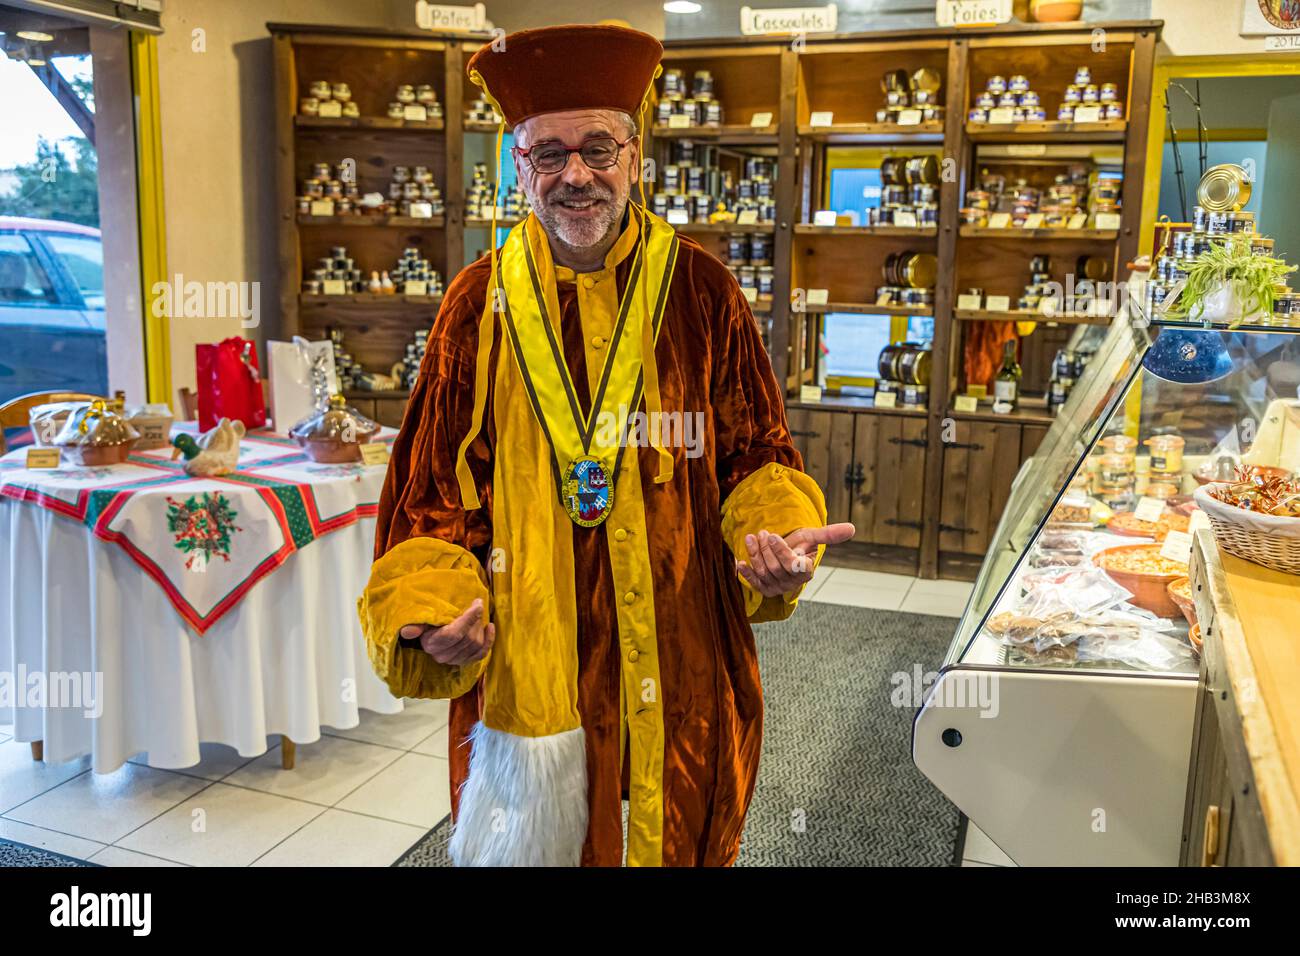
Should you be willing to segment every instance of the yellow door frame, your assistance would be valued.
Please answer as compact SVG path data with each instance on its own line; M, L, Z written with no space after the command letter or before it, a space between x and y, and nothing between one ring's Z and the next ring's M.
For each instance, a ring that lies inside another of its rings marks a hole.
M1250 77L1284 75L1300 75L1300 59L1289 53L1271 54L1260 53L1223 56L1170 57L1156 61L1153 77L1153 99L1150 105L1147 145L1148 152L1143 180L1141 227L1139 254L1151 252L1158 209L1165 140L1166 119L1163 96L1170 80L1218 77ZM1245 131L1232 130L1230 136L1219 135L1211 138L1220 139L1239 138Z
M171 384L169 329L169 317L154 315L155 283L167 282L160 102L159 96L157 35L131 31L131 73L135 103L138 225L139 229L141 297L145 352L145 367L148 401L174 405Z

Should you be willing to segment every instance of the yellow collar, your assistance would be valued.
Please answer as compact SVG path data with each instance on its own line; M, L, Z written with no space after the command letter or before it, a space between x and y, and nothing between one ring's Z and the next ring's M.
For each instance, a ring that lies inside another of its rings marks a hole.
M615 269L636 247L639 235L639 220L629 201L627 217L628 223L605 257L603 269L581 274L600 280L612 276ZM578 272L568 267L556 264L555 268L556 282L576 283Z

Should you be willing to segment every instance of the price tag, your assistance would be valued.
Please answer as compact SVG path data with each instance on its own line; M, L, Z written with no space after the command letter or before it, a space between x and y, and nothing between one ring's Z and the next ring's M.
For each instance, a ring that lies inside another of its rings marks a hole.
M758 209L749 208L741 210L737 213L736 223L739 225L750 225L757 224L758 220Z
M433 218L433 208L431 202L423 201L411 201L408 206L408 215L412 218Z
M428 294L428 283L424 280L405 280L403 288L403 294L408 295L416 295L423 296Z
M980 310L983 306L981 294L958 294L957 307L960 310Z
M766 127L772 125L773 113L769 111L757 112L751 117L750 127Z
M1119 230L1121 223L1121 216L1117 213L1097 213L1095 217L1095 228L1103 230Z
M802 385L800 391L800 399L804 402L820 402L822 399L822 387L815 385Z
M1160 553L1162 557L1185 564L1190 562L1192 543L1192 537L1188 532L1176 531L1170 531L1163 544Z
M874 396L874 407L881 408L895 408L897 404L897 393L893 392L883 392L877 391Z
M1133 515L1139 520L1155 523L1165 511L1165 500L1144 496L1139 499Z
M1009 296L1003 295L988 295L986 298L986 309L989 311L1010 311L1010 300Z
M837 216L835 210L816 210L814 213L813 225L818 226L835 226L837 221Z
M978 399L972 395L959 395L955 397L954 405L955 411L965 413L974 413L978 411Z
M1042 228L1044 217L1042 213L1032 213L1025 218L1023 228L1032 230Z
M987 398L987 386L983 385L971 384L967 386L967 394L981 400Z
M756 287L752 286L741 286L741 290L744 297L749 304L756 304L758 297L758 291Z
M996 212L991 215L988 224L988 228L993 229L1003 229L1011 227L1012 218L1010 213L1002 212Z
M806 295L806 303L810 305L826 305L829 300L829 294L827 289L808 289Z
M405 104L403 111L403 119L422 122L427 121L428 117L427 108L422 104Z
M1071 215L1067 223L1067 228L1072 229L1082 229L1086 224L1087 214L1080 212Z
M668 128L675 129L690 128L692 124L690 121L692 118L685 114L674 113L669 116Z
M1197 531L1204 530L1212 530L1208 515L1202 510L1198 508L1191 512L1189 519L1189 526L1188 533L1194 536Z
M988 124L1010 124L1014 122L1014 109L1011 107L999 107L989 110Z
M1086 105L1079 105L1075 107L1074 120L1075 124L1100 122L1101 116L1101 107L1096 104L1088 104Z
M208 565L208 551L201 549L196 549L191 551L187 560L186 565L187 570L193 573L205 573Z
M310 215L315 216L323 216L332 217L334 214L334 204L332 199L313 199L310 205Z
M326 100L319 103L318 114L321 118L340 118L342 115L342 103L334 100Z
M683 209L668 209L666 220L669 224L678 225L684 225L689 224L689 216L687 210Z
M812 111L810 118L809 125L814 127L827 126L833 125L833 111Z
M898 125L904 126L919 125L922 121L922 110L913 108L900 111L897 122Z
M359 446L363 462L365 466L387 465L390 457L388 445L381 442L369 442Z
M345 280L339 279L327 279L322 281L322 293L328 295L341 295L346 294L346 287Z
M25 466L26 470L50 469L59 468L61 461L61 453L59 448L31 448L27 449Z
M911 211L895 210L893 220L893 225L897 227L910 227L915 228L917 223L915 212Z

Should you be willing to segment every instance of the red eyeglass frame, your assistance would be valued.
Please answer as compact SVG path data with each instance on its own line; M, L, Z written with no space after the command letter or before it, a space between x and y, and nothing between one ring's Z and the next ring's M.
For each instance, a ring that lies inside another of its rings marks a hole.
M567 169L571 154L578 153L581 159L581 151L587 145L596 140L607 139L614 142L617 147L614 161L607 166L599 167L592 167L583 157L583 162L589 169L598 170L610 169L617 165L623 149L634 140L639 139L639 133L634 133L626 140L620 143L613 135L594 137L584 142L580 147L571 148L557 140L548 140L527 148L512 146L511 151L527 160L530 168L539 175L556 175ZM556 146L564 150L566 154L564 164L555 171L548 173L537 170L530 155L535 149Z

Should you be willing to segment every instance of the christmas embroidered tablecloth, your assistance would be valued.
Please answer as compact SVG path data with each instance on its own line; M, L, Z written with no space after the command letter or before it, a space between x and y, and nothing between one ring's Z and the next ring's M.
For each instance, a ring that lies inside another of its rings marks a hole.
M218 478L192 478L184 473L181 460L172 461L170 448L133 453L126 463L105 467L80 467L65 463L56 469L27 470L24 448L0 457L0 495L46 509L84 524L97 538L117 544L161 587L182 618L201 634L232 609L253 586L318 537L376 514L386 466L356 464L321 464L311 461L291 439L259 430L243 437L237 471ZM397 432L385 428L375 440L390 444ZM192 423L177 428L193 432Z

